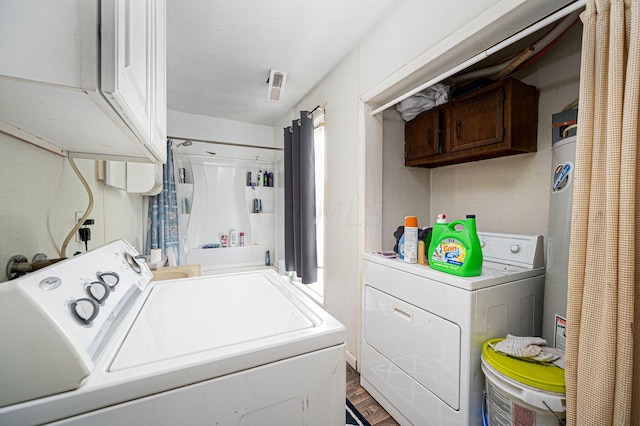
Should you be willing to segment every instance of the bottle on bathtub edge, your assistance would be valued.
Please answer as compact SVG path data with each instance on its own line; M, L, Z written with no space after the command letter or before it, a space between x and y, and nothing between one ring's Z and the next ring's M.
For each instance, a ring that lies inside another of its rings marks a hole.
M479 276L482 271L483 254L476 228L476 220L475 215L467 215L465 220L459 220L447 223L444 220L440 221L440 216L433 229L432 239L429 248L429 264L432 269L464 277Z
M234 247L238 246L238 244L237 233L235 229L230 229L229 234L229 247Z

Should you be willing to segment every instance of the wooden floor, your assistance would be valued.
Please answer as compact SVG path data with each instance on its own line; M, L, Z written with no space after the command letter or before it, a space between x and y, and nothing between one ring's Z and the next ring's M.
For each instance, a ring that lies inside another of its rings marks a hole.
M365 389L360 386L360 375L347 362L346 379L347 377L346 392L347 398L366 419L373 426L381 425L390 426L399 424L367 393Z

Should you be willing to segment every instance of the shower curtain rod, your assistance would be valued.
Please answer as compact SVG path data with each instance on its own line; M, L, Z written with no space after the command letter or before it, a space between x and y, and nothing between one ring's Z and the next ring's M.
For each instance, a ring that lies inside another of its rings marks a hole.
M270 150L283 151L283 148L275 147L269 147L256 145L246 144L240 144L228 142L223 142L199 139L180 137L174 136L167 136L167 139L171 139L185 141L189 140L193 142L198 142L223 145L241 147L253 148Z
M578 10L586 5L586 0L578 0L573 3L557 11L493 46L451 69L404 94L372 111L370 116L374 116L381 112L419 92L473 65L516 42L537 31L561 19Z

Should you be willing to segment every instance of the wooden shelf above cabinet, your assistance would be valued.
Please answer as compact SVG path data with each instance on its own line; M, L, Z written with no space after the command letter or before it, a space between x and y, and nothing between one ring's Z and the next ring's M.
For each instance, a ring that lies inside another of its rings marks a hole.
M405 124L405 166L435 167L523 153L535 152L537 148L537 127L538 93L536 88L511 78L507 78L420 114L414 119ZM435 134L438 140L433 142Z

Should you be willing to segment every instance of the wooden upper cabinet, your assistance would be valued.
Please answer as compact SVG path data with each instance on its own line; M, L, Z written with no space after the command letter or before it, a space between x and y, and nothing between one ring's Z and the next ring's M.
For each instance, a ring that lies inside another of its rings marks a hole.
M441 130L441 146L440 153L410 161L409 152L410 140L424 139L424 135L419 133L420 125L410 125L411 121L405 124L406 166L434 167L522 153L537 151L537 126L538 94L536 88L511 78L507 78L469 94L460 97L431 111L439 115L443 123ZM414 121L425 113L421 113Z
M449 139L449 151L453 152L502 142L504 135L504 125L503 121L504 113L504 88L500 86L478 96L473 96L463 101L452 104L447 112L447 123Z
M405 132L405 164L410 165L415 162L419 162L423 159L440 153L440 110L436 108L422 112L412 120L406 123Z

